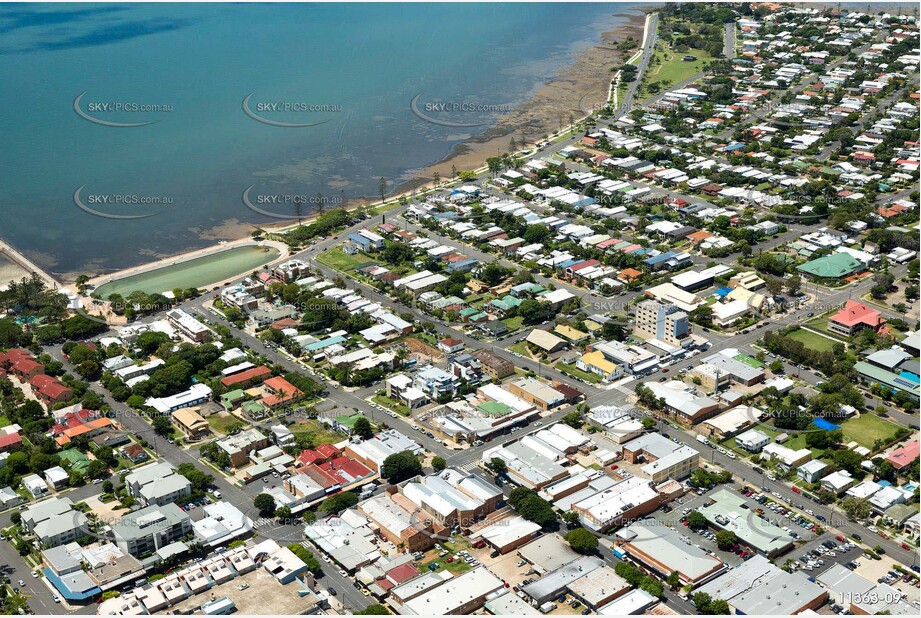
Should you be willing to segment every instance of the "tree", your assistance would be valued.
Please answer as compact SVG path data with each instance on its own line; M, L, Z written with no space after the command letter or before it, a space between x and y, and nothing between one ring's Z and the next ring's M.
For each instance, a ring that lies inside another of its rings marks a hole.
M102 490L104 493L111 494L114 490L114 486L111 480L105 480L102 484Z
M447 467L447 463L444 458L439 456L435 456L432 460L431 465L435 472L439 472L443 470Z
M722 599L714 599L708 605L706 613L708 615L730 615L730 609L727 601Z
M273 515L276 508L276 504L274 498L270 495L265 493L261 493L255 497L253 502L254 506L258 511L261 517L269 517Z
M508 501L519 513L524 518L545 528L551 526L556 520L556 516L549 502L545 500L532 490L523 487L519 487L511 491Z
M369 439L373 437L374 431L372 424L368 419L362 416L355 421L353 429L353 433L364 439Z
M783 362L779 360L775 360L770 363L769 368L771 372L775 374L780 373L783 369Z
M507 473L507 466L506 462L502 459L498 457L493 457L488 464L486 464L489 469L497 476L499 476Z
M646 431L653 429L656 425L656 420L650 417L644 417L641 421L643 427Z
M150 423L157 434L164 437L171 435L173 428L168 416L155 416Z
M347 491L343 491L335 494L324 500L319 506L319 510L328 514L337 514L344 510L353 506L358 503L359 499L355 493Z
M786 280L786 286L787 292L791 295L796 295L801 288L802 280L800 276L794 273L790 278Z
M705 516L703 516L700 512L696 510L692 510L687 516L688 522L688 527L694 529L703 529L708 526L708 522Z
M840 468L845 470L853 476L863 475L861 465L863 461L863 457L854 451L848 450L837 450L832 455L833 463Z
M561 421L565 424L575 429L581 429L584 423L581 415L577 410L572 412L568 413L562 417Z
M840 505L842 509L850 519L857 521L866 519L872 513L872 507L868 500L861 498L848 497L841 501Z
M378 184L379 191L382 203L384 203L388 184L388 180L384 177L380 177Z
M365 609L354 612L355 615L387 615L390 613L386 608L386 607L380 604L371 604Z
M276 509L274 513L274 518L282 520L286 520L290 518L292 513L290 507L286 506L283 506Z
M387 479L390 483L395 484L416 476L422 473L422 465L418 458L410 451L405 451L388 456L381 467L381 476Z
M296 556L304 562L308 570L315 574L317 574L323 569L319 561L312 552L299 543L292 543L287 546Z
M736 545L738 540L736 534L729 530L720 530L715 534L718 548L725 551L732 549L732 547Z
M666 581L669 586L674 589L678 588L680 584L680 577L678 571L674 571L670 573Z
M707 328L712 327L713 319L713 311L711 307L707 305L703 305L696 308L689 313L689 320L694 323Z
M584 528L580 527L570 531L566 536L566 539L569 543L572 549L577 552L583 554L589 554L596 551L599 543L597 537Z

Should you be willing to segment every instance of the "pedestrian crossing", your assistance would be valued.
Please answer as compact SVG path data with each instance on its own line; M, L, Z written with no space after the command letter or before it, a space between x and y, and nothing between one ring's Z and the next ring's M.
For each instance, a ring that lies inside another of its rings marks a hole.
M462 465L457 467L462 471L467 472L475 472L478 468L477 461L473 461Z

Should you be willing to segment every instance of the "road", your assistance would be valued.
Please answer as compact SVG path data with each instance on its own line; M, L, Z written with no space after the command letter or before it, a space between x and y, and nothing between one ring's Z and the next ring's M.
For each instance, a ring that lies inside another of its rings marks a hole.
M637 70L634 81L629 82L622 101L618 101L618 107L613 118L618 119L633 110L637 92L654 54L656 44L658 40L658 26L659 18L658 13L650 13L649 18L648 27L639 63L637 65Z

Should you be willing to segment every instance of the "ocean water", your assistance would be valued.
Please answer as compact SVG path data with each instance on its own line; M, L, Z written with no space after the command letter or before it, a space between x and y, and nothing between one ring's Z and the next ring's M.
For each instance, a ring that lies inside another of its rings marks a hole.
M249 205L283 217L293 214L292 195L300 194L303 213L320 194L326 202L379 193L379 177L388 179L388 190L412 178L413 172L446 156L456 143L486 130L496 117L491 108L521 104L543 84L638 6L633 4L282 4L0 5L0 135L0 236L53 272L103 273L208 244L254 225L278 220L250 210L241 195L250 186ZM418 109L440 125L417 118L409 104L419 94ZM436 104L475 108L447 112ZM110 126L104 123L152 123L133 127ZM268 123L251 118L242 107L249 94L248 111ZM289 128L276 123L313 124Z

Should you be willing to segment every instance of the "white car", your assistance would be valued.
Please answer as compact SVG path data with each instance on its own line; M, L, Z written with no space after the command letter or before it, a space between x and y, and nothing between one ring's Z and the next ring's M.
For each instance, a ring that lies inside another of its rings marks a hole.
M775 476L771 474L766 474L767 478L772 481L776 481L776 477ZM775 492L773 492L773 495L777 496L778 494Z

